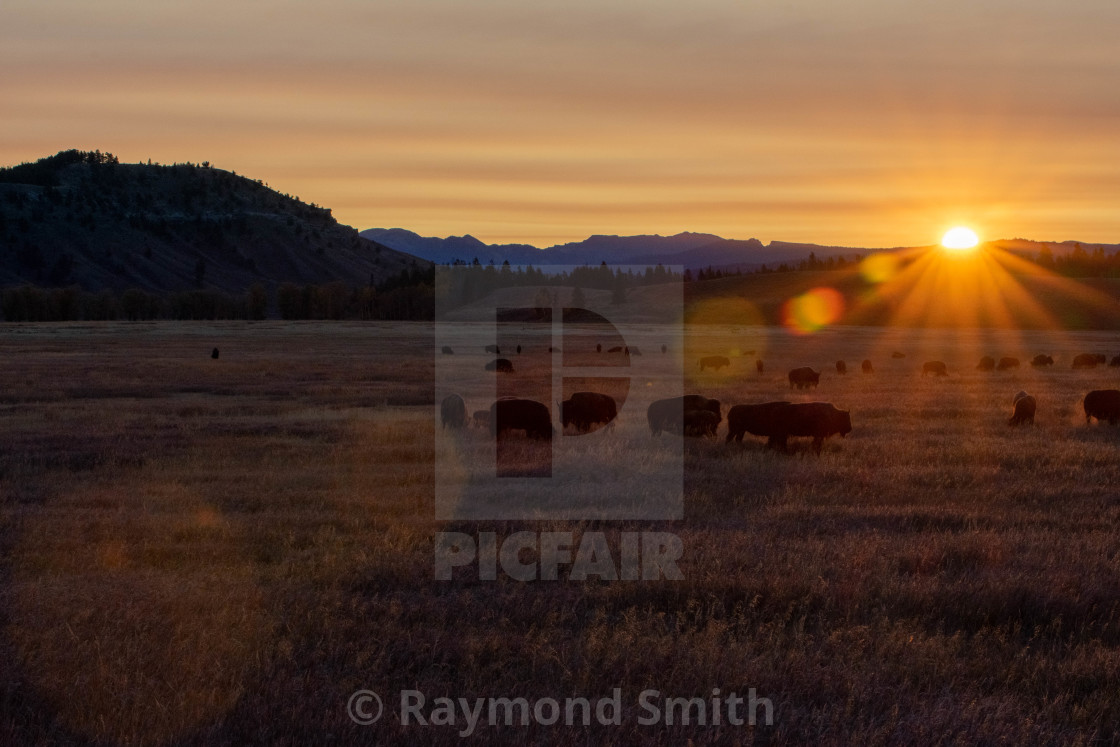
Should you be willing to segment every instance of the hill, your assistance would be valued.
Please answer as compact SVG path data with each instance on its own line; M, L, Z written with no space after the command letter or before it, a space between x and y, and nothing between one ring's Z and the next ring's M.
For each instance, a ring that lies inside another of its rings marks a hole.
M259 282L267 286L287 282L314 284L342 281L353 286L384 282L419 262L417 258L361 237L354 228L338 224L329 210L280 193L255 180L204 164L121 164L112 154L71 150L37 161L0 170L0 286L31 284L39 286L78 286L87 291L137 289L156 293L200 289L240 292Z

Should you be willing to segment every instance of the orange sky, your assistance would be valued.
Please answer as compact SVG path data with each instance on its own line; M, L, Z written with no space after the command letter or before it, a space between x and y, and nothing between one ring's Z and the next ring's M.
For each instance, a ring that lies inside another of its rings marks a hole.
M875 247L934 243L954 223L970 224L984 237L1119 242L1120 225L1120 3L1108 2L827 0L597 0L542 1L376 0L165 2L6 0L0 12L0 164L15 164L70 148L110 150L123 161L208 161L332 209L339 220L356 228L403 227L425 235L471 234L487 241L548 245L596 234L708 232L723 236Z

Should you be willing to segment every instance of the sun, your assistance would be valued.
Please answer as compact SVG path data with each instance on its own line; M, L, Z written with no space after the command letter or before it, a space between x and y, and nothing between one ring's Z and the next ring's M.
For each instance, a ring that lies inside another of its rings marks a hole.
M969 228L960 226L949 229L944 235L941 241L942 246L948 249L962 251L974 248L979 242L979 238L975 232Z

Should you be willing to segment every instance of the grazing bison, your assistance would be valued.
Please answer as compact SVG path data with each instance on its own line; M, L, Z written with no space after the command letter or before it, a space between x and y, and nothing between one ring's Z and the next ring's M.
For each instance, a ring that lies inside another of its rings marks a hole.
M212 351L211 354L211 358L214 359L218 359L219 357L219 349L215 347Z
M684 433L685 413L695 410L701 410L713 413L717 417L716 424L718 428L720 413L720 401L698 395L687 395L685 396L659 400L652 403L647 410L647 418L652 435L658 435L663 431L675 433Z
M1101 355L1083 353L1078 355L1073 359L1072 368L1075 369L1095 368L1097 365L1105 362L1105 356Z
M1026 423L1034 425L1034 418L1036 410L1036 401L1034 397L1021 390L1015 396L1013 400L1013 414L1008 423L1009 426L1015 426Z
M983 356L980 360L976 368L981 371L993 371L996 366L996 362L992 356Z
M809 367L801 367L791 370L788 375L788 378L791 388L795 387L799 389L819 386L819 382L820 372L815 371Z
M936 376L947 376L948 374L946 363L939 361L928 361L923 364L922 375L932 374Z
M792 403L786 401L746 405L734 405L728 412L728 434L725 442L730 443L733 439L741 443L745 433L750 433L757 436L768 437L773 430L773 423L777 422L776 413Z
M683 414L683 435L693 437L715 436L721 419L719 415L707 410L686 410Z
M724 356L707 356L699 359L699 367L702 372L707 368L712 368L718 371L721 367L730 366L730 360Z
M891 357L895 359L900 359L905 358L905 354L901 352L897 351L896 351L892 353Z
M812 447L819 457L824 439L836 434L843 437L852 430L850 412L838 409L830 403L820 402L802 403L773 402L760 405L736 406L744 408L737 411L734 425L729 411L729 437L733 429L739 441L743 431L768 438L767 446L786 451L789 437L808 437L813 439Z
M1109 363L1109 367L1120 367L1120 355L1118 355L1113 357Z
M1099 421L1106 420L1114 426L1120 419L1120 390L1110 389L1108 390L1095 390L1088 393L1084 399L1084 408L1087 422L1091 422L1092 417Z
M760 359L756 359L756 369L759 374L762 374L764 371L764 362Z
M1031 361L1031 366L1036 367L1052 366L1054 362L1053 358L1049 355L1039 354L1034 357Z
M864 360L861 365L862 372L866 374L873 373L873 368L872 364L870 360Z
M562 424L565 428L569 425L574 425L579 432L586 432L590 430L592 425L611 423L617 416L617 405L614 399L608 395L596 392L575 392L571 398L562 402L560 406Z
M450 355L454 354L453 349L449 346L443 346L441 349L441 353L445 355Z
M498 438L511 431L524 431L529 438L536 439L551 440L553 433L550 414L547 406L534 400L513 398L498 399L491 405L490 414L491 433Z
M1016 369L1020 367L1020 362L1017 358L1011 357L1001 357L996 369L1003 371L1003 370Z
M847 371L846 363L842 360L838 360L840 361L836 361L835 366L837 374L841 375L845 375Z
M506 373L511 373L514 371L512 363L510 360L503 358L498 358L486 364L485 370Z
M463 398L457 394L451 394L444 398L441 403L441 423L443 428L450 427L456 429L463 428L466 424L466 408Z
M478 410L473 413L472 420L475 426L489 429L490 425L490 410Z
M485 352L490 353L497 355L500 355L500 349L498 345L493 344L485 346Z

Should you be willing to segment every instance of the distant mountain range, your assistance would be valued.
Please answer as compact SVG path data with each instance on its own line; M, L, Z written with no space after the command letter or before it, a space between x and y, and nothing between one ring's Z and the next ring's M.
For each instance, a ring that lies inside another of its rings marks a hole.
M422 261L359 235L355 229L339 224L329 210L274 191L258 181L203 164L121 164L110 153L71 151L0 171L0 286L27 284L43 286L78 286L88 291L137 289L159 292L205 289L239 293L257 282L269 286L285 282L313 284L343 281L352 286L379 283Z
M523 244L487 244L470 235L442 238L424 237L402 228L362 230L361 236L442 265L462 261L470 263L477 259L483 264L508 262L512 265L597 265L604 261L610 264L653 264L676 265L691 269L752 270L765 265L773 268L783 263L795 263L813 254L822 259L831 256L842 256L848 259L874 252L913 248L903 247L869 249L776 241L765 244L756 239L736 240L703 233L682 233L672 236L649 235L629 236L594 235L583 241L557 245L543 249ZM1055 257L1073 253L1078 242L1040 242L1020 239L990 242L995 246L1034 258L1045 245ZM1120 244L1081 244L1086 251L1093 251L1099 246L1110 254L1120 249Z

